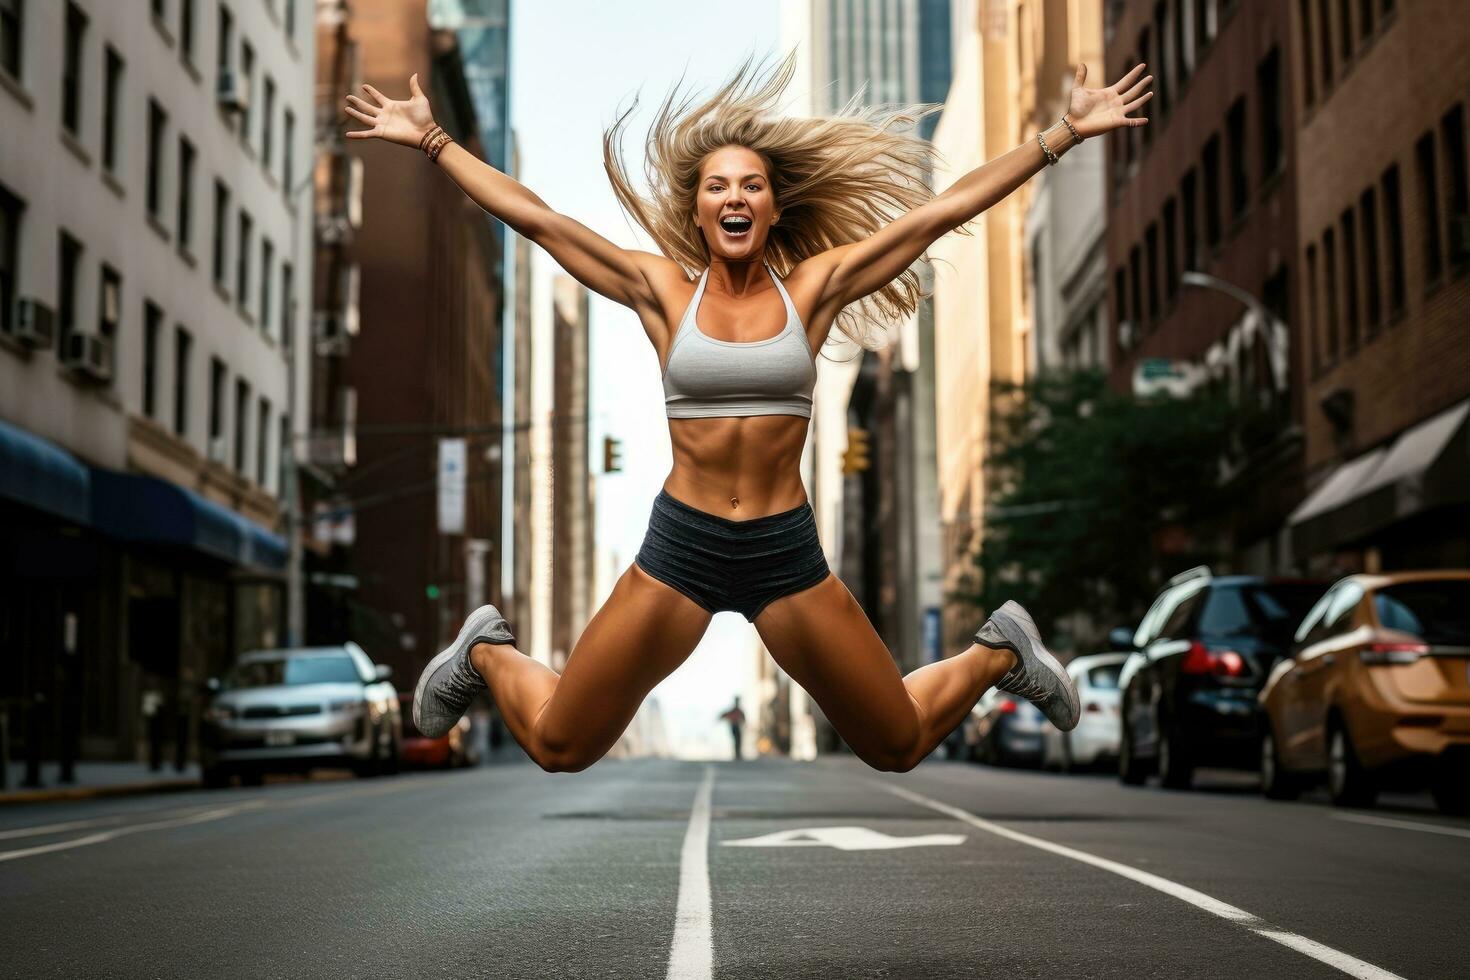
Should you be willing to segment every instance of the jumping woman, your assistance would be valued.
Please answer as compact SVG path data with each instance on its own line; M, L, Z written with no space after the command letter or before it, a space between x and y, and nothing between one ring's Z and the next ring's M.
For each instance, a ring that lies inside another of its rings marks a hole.
M777 100L794 73L794 52L764 81L747 77L750 61L712 97L697 106L665 98L646 142L650 197L636 194L620 163L619 136L631 107L603 134L604 164L616 194L664 254L622 249L568 216L557 213L528 188L468 153L436 126L416 74L409 79L410 99L393 101L365 83L366 99L348 94L345 112L373 128L345 135L421 148L479 206L546 251L584 286L635 311L660 361L674 464L654 502L642 548L578 639L561 675L520 652L504 617L490 604L471 612L454 642L430 661L417 682L413 705L415 725L428 737L445 733L487 687L518 743L546 771L582 771L615 744L650 690L688 657L718 610L734 610L752 622L776 663L811 695L854 752L873 768L906 772L931 753L991 686L1034 702L1059 729L1072 730L1079 718L1079 695L1022 606L1010 600L994 611L966 651L903 676L853 595L828 568L799 472L816 372L814 356L835 326L864 347L876 346L862 327L914 313L921 296L913 265L939 237L964 226L1083 139L1147 122L1129 114L1152 97L1141 63L1111 87L1084 89L1085 64L1078 67L1067 113L1054 125L934 195L923 176L933 148L911 125L938 106L861 107L856 98L832 117L794 118L777 115Z

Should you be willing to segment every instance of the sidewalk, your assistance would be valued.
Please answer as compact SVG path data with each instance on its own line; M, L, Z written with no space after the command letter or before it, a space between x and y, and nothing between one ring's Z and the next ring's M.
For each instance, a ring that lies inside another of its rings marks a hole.
M77 762L74 767L74 781L69 784L61 783L59 762L44 762L41 767L42 789L22 787L25 771L24 763L12 761L8 768L6 789L0 792L0 804L85 799L102 796L199 788L200 774L198 766L191 764L181 771L168 764L152 771L145 762Z

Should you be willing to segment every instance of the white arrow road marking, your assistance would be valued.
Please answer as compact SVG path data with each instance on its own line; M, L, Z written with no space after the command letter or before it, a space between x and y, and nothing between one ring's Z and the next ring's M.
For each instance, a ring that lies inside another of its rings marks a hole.
M1257 934L1302 953L1360 980L1404 980L1397 975L1297 934L1275 928L1272 924L1251 913L1223 902L1189 887L1127 865L1019 832L904 788L873 780L875 784L896 795L1001 837L1100 868L1177 898L1205 911L1238 924Z
M682 850L675 928L671 947L666 980L710 980L712 973L711 897L708 870L708 848L712 787L715 768L707 765L703 780L696 793Z
M721 841L723 847L788 847L825 846L845 851L880 850L927 846L959 845L967 838L963 834L933 834L908 837L894 837L868 828L857 826L838 826L788 830L746 839Z

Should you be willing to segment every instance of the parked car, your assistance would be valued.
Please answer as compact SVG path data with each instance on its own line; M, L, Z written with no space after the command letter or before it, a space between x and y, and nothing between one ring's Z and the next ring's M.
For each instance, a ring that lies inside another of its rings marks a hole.
M445 736L430 739L419 732L413 722L412 710L413 692L399 693L402 734L401 756L404 765L416 768L453 768L474 765L478 760L471 743L471 724L468 715L461 717Z
M1039 766L1041 758L1043 729L1048 724L1042 712L1029 702L992 688L980 700L970 714L971 760L997 765Z
M1122 782L1137 786L1154 770L1166 787L1188 788L1197 765L1255 770L1259 766L1260 718L1259 693L1274 665L1288 653L1295 627L1326 590L1327 582L1237 575L1216 577L1202 566L1170 579L1131 637L1125 627L1113 631L1112 642L1133 648L1121 672L1119 775Z
M258 783L266 772L301 771L320 766L349 767L362 777L397 771L402 728L397 693L390 681L391 668L373 663L357 644L350 642L338 646L260 650L243 654L223 678L212 678L208 686L216 693L203 714L203 782L212 788L227 785L236 774L246 783Z
M1068 663L1065 668L1077 686L1082 710L1077 726L1069 732L1062 732L1050 723L1044 727L1042 766L1068 772L1080 768L1096 766L1103 760L1112 761L1117 757L1119 741L1119 677L1128 653L1111 652L1079 657Z
M1293 656L1277 665L1261 694L1265 717L1260 757L1263 791L1273 798L1294 798L1306 783L1325 774L1331 800L1340 805L1371 805L1381 787L1421 788L1427 783L1441 811L1458 814L1470 813L1470 571L1433 571L1351 576L1338 581L1310 611L1296 632Z

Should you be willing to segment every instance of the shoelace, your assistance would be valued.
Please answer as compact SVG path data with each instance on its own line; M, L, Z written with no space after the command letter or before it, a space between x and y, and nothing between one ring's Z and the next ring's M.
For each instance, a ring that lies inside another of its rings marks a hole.
M468 701L484 686L483 680L469 663L467 654L464 654L452 661L448 677L444 683L447 692L460 699Z
M1026 676L1021 665L1019 663L1014 670L1022 672L1013 679L1008 680L1004 676L996 686L999 689L1034 702L1049 700L1050 693L1041 681Z

